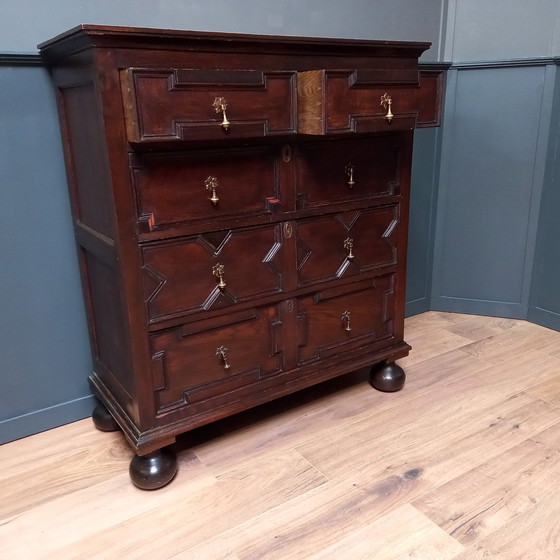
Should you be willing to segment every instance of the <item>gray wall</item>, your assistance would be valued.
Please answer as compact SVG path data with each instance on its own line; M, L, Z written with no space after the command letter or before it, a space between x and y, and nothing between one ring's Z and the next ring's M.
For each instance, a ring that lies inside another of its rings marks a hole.
M0 291L3 295L0 317L0 355L3 365L0 374L0 443L90 415L93 401L86 382L91 364L77 268L54 95L46 71L31 60L5 53L35 53L37 44L80 23L162 27L239 32L382 39L431 41L435 44L423 57L423 61L439 60L443 46L440 29L445 17L445 3L441 0L289 0L226 0L177 2L173 0L119 0L96 2L81 0L0 0L0 121L3 133L0 139L0 190L2 212L0 246ZM429 309L433 241L433 220L437 188L439 132L425 129L418 134L414 157L413 214L409 273L410 313Z
M551 127L554 99L558 105L556 66L552 57L559 54L559 0L540 0L529 2L522 0L469 0L469 2L452 1L448 3L447 31L444 50L445 56L454 62L449 74L442 142L441 163L435 240L431 308L442 310L526 318L535 316L530 309L535 305L558 311L560 291L556 286L558 265L546 261L557 254L558 245L553 215L559 210L554 178L558 175L550 161L554 154L549 148L558 136L557 123ZM545 200L541 211L541 198L544 192Z
M552 107L546 168L544 176L542 198L532 280L528 314L530 320L560 331L560 174L560 73L557 69Z

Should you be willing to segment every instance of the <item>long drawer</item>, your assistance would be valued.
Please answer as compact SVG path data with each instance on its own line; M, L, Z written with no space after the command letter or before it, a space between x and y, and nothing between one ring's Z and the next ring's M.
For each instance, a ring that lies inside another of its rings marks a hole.
M298 339L298 363L302 365L337 356L343 356L349 352L366 347L371 351L383 343L389 343L394 334L394 289L395 275L391 274L363 280L356 284L330 288L297 299Z
M301 143L295 154L297 203L298 209L317 208L340 203L373 199L385 196L391 196L400 194L400 183L403 161L402 153L403 147L400 135L389 135L382 137L373 137L367 142L346 139L341 141Z
M210 223L213 229L221 222L230 222L252 216L262 216L281 209L280 190L275 146L265 147L176 153L157 152L153 154L136 154L131 157L131 171L136 197L138 229L140 233L164 231L172 228L207 229Z
M150 323L173 317L228 307L254 298L278 294L283 291L282 262L282 236L280 223L264 226L212 232L161 242L147 244L142 247L144 293Z
M436 126L440 120L441 97L443 73L435 71L420 72L416 69L398 69L391 71L367 70L315 70L298 73L298 129L299 133L316 135L379 132L395 130L409 130L423 126Z
M399 206L394 204L361 210L326 215L319 217L299 221L296 226L297 238L297 254L298 286L302 287L346 277L374 271L383 267L397 265L397 236L399 221Z
M279 374L283 370L282 327L278 306L269 306L230 314L225 322L224 317L209 324L188 324L153 334L150 338L152 357L153 387L159 414L174 408L219 398L227 400L227 393L240 388L253 385L256 392L259 380Z
M262 137L281 134L294 134L296 130L296 72L290 71L233 70L176 68L168 69L128 68L121 71L121 86L125 116L127 140L134 144L199 140L218 140L251 137Z

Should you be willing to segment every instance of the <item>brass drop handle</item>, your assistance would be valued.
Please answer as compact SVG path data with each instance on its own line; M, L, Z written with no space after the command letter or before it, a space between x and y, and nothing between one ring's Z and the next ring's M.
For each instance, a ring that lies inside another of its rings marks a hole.
M386 113L385 118L387 122L391 122L393 118L394 114L393 116L391 109L392 104L392 100L391 96L386 93L381 97L381 103L380 103L383 108L387 110L387 115Z
M223 278L225 268L223 264L218 263L212 267L212 274L217 277L218 277L219 280L218 287L221 291L222 290L226 287L226 284Z
M217 205L219 198L217 195L216 190L219 185L216 177L210 176L205 180L205 186L206 190L212 191L211 196L209 199L213 204L213 205Z
M226 132L229 129L230 123L227 118L226 111L227 105L225 97L216 97L213 103L213 107L216 113L223 113L223 119L221 125Z
M351 313L349 310L345 310L342 315L341 319L345 325L345 331L351 331L350 320Z
M354 260L354 255L352 251L353 247L353 239L349 237L350 238L345 239L344 243L344 247L348 252L347 257L345 257L349 260Z
M351 189L353 187L355 183L354 178L354 166L352 163L348 163L345 167L345 172L348 177L348 179L347 183Z
M231 367L227 360L227 353L228 349L224 346L220 346L217 350L215 355L223 364L223 368L226 370L230 368Z

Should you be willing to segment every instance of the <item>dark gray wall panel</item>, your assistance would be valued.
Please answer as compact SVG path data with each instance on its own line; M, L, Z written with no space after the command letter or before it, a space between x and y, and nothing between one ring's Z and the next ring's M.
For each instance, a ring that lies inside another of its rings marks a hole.
M429 128L415 130L413 158L411 198L407 268L406 311L407 316L421 313L430 309L430 301L433 260L434 222L439 176L439 168L440 142L441 134L439 128Z
M34 51L37 43L48 39L80 23L97 23L130 26L144 26L249 33L323 36L393 40L432 41L434 45L422 60L438 60L440 29L444 0L375 0L307 0L303 2L299 0L214 0L210 2L165 0L126 0L95 2L78 2L74 0L19 0L11 3L9 9L4 9L0 21L0 51Z
M557 47L559 4L557 0L449 0L449 30L445 48L446 59L456 61L486 61L551 56L558 53Z
M544 66L480 69L462 69L457 71L451 94L452 113L445 124L447 128L442 155L442 165L434 279L432 304L438 308L466 312L513 315L524 314L527 302L523 300L527 261L527 238L536 227L532 220L535 163L539 146L539 131L546 70Z
M0 206L2 213L0 240L0 292L2 296L0 319L0 351L2 366L0 381L0 443L14 437L56 425L47 418L57 414L52 410L43 416L43 410L88 398L90 393L84 373L90 370L91 364L71 222L57 116L54 110L54 95L47 72L39 67L0 67L0 99L2 130L2 146L0 150ZM72 404L75 417L85 412ZM22 431L19 426L20 419L27 428Z
M560 72L556 71L555 93L551 115L550 137L548 145L547 164L545 173L534 266L531 287L531 292L529 312L529 319L549 327L560 330L560 179Z

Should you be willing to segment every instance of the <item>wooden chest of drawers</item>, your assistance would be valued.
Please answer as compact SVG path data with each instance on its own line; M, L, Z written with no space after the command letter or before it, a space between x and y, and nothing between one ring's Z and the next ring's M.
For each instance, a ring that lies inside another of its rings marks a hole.
M402 388L405 373L393 362L410 351L403 335L406 242L413 128L439 124L442 71L419 71L418 58L429 44L219 34L83 25L39 46L57 87L71 198L94 356L91 386L102 404L93 413L99 429L121 428L137 454L131 464L132 482L143 488L158 488L173 479L177 461L168 446L185 431L363 366L372 366L372 385L390 392Z

